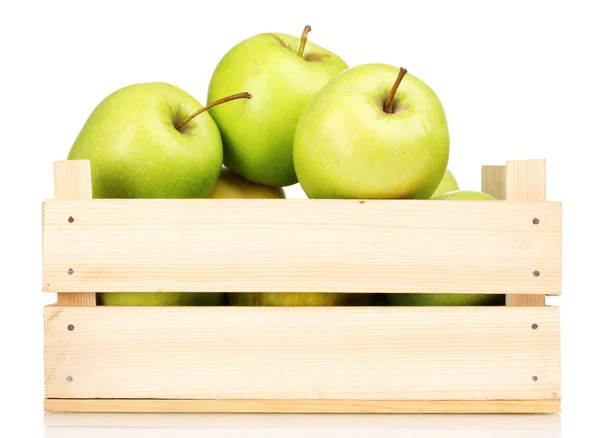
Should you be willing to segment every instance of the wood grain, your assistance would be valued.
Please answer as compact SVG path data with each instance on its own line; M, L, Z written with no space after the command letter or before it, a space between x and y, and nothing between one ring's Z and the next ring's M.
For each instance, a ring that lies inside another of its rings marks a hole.
M482 192L489 194L499 200L506 200L506 166L494 166L484 165L482 168Z
M46 412L108 413L114 412L131 413L347 413L356 414L379 413L411 413L415 414L428 413L456 414L465 413L483 414L498 413L512 414L541 413L553 413L560 412L560 400L487 400L481 401L397 400L171 400L137 399L122 400L116 399L46 399L44 405Z
M58 161L54 163L54 199L59 200L87 200L92 199L92 192L91 171L90 162L87 160L66 160L64 161Z
M530 160L508 161L506 167L506 199L510 201L546 201L546 164L545 160L539 159L537 160ZM511 294L506 296L506 306L545 306L545 296L541 295L521 294L515 295ZM535 268L540 271L540 275L545 275L541 268ZM537 226L542 226L541 217L540 222Z
M329 307L298 308L198 307L102 307L76 308L51 306L45 308L45 377L47 398L283 399L378 400L531 400L560 398L559 308L460 307L432 308L406 307Z
M508 161L506 167L506 199L510 201L520 200L521 201L546 201L546 161L541 158L536 160L526 160Z
M91 169L89 160L67 160L54 162L54 195L56 200L92 200L92 194ZM67 294L57 291L57 304L65 306L96 306L96 293L69 293ZM69 223L69 217L66 217L63 223Z
M156 291L207 292L329 292L506 293L555 294L560 292L561 270L561 204L548 202L396 201L313 200L243 200L219 199L174 200L122 200L50 201L45 202L44 249L44 290L83 292L152 292ZM532 217L541 217L542 226L532 226ZM545 275L535 278L532 269L542 269ZM65 223L69 215L78 218L71 224Z

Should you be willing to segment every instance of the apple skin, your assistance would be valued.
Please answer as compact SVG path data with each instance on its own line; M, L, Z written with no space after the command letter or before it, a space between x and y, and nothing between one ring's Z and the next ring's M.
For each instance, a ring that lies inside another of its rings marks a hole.
M281 187L292 185L298 181L294 170L292 149L295 128L302 111L312 96L337 74L347 68L346 63L335 54L311 42L307 42L303 57L297 55L301 38L279 33L264 33L246 39L227 52L218 64L211 78L208 93L208 103L225 96L241 92L250 92L251 98L220 105L209 110L222 134L224 149L224 164L230 169L250 181L266 185Z
M296 128L293 151L294 165L300 183L308 198L394 199L429 199L440 183L447 167L449 155L449 134L445 112L437 96L429 86L409 73L403 79L395 95L393 112L387 115L382 108L399 73L399 68L383 64L367 64L348 69L335 77L313 97L304 110Z
M476 201L481 200L497 200L492 196L482 192L462 190L456 190L454 191L448 192L434 198L432 196L431 200L472 200Z
M268 186L251 182L238 175L227 168L223 168L215 186L208 198L253 198L257 199L266 198L285 199L285 193L283 189L279 187Z
M459 187L457 182L450 170L446 169L442 180L436 190L431 197L432 198L439 196L446 193L459 190Z
M281 293L232 293L228 295L230 305L239 306L366 306L370 304L372 299L371 294L366 294L322 293L296 293L285 292Z
M88 159L91 163L93 198L202 198L208 196L219 176L223 158L220 132L208 112L204 112L185 125L180 132L174 127L186 117L202 107L197 100L178 87L166 83L155 82L135 84L119 89L108 96L93 110L71 148L68 159Z
M505 295L499 294L417 294L410 293L406 294L390 294L389 299L391 305L396 306L500 306L505 304Z
M131 293L105 293L97 294L97 304L107 306L218 306L223 304L224 295L220 293L195 293L193 292L189 293L175 292L171 293L159 292L146 293L136 292Z
M206 197L212 189L220 173L222 162L222 142L218 128L208 113L202 113L187 124L181 131L174 129L185 117L202 107L200 103L186 92L170 84L157 82L130 85L114 92L103 100L94 110L85 123L70 151L68 159L87 159L91 162L93 198L185 198ZM220 305L223 295L212 293L138 293L123 292L119 293L97 293L98 305L119 306Z
M408 294L389 294L388 299L391 305L400 306L484 306L505 305L505 295L499 294L425 294L406 293ZM475 201L486 200L495 200L496 198L481 192L471 191L464 191L456 190L431 199L434 200L471 200Z

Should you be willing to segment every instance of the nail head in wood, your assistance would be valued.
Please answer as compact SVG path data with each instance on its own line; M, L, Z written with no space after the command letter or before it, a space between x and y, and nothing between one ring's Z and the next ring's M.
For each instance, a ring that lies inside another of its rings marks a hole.
M74 271L73 269L69 268L67 271L68 275L73 275Z
M532 324L532 329L534 330L538 329L538 324L534 324L536 323Z
M68 219L68 220L69 223L73 223L74 221L74 219L71 215Z
M537 376L533 376L532 379L535 383L536 382L538 381L538 377Z
M74 330L74 326L71 324L69 324L67 328L69 331L73 331Z
M533 224L536 225L538 225L540 222L539 218L534 218L533 220Z

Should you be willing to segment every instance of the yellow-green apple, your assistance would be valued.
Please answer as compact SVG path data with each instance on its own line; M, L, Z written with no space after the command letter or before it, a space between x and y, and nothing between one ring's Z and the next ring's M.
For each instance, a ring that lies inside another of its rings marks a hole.
M505 295L487 294L424 294L408 293L406 294L390 294L388 297L390 304L401 306L483 306L504 305L505 301ZM471 200L475 201L482 200L495 200L496 198L482 192L457 190L449 192L432 199L433 200Z
M144 293L138 292L132 292L124 293L121 292L117 293L101 293L97 294L97 301L98 305L111 306L217 306L223 304L224 295L219 293L193 293L171 292L173 293L159 292Z
M485 193L476 191L460 190L454 190L435 197L432 197L431 200L497 200L492 196Z
M363 294L335 294L313 293L252 293L241 292L228 294L228 303L237 306L306 306L329 305L360 305L368 305L368 298ZM214 189L209 198L216 198L286 198L283 189L250 182L228 169L224 168Z
M262 198L285 199L285 194L282 188L264 185L251 182L245 179L239 175L224 167L222 170L217 182L208 198ZM253 299L254 294L240 293L232 293L228 294L228 302L235 305L240 300L248 299Z
M449 169L446 169L442 180L435 191L431 197L433 198L439 196L448 192L459 190L458 184L455 178Z
M499 294L419 294L410 293L406 294L390 294L389 299L391 305L398 306L496 306L505 304L505 295Z
M429 199L442 180L449 159L449 133L444 109L436 94L427 84L402 69L383 64L367 64L348 69L335 77L313 97L304 110L296 128L293 150L294 165L300 184L309 198Z
M308 41L306 36L311 28L307 26L301 38L279 33L263 33L246 39L227 52L216 66L209 85L208 102L212 102L219 97L240 91L248 91L252 99L212 108L210 112L222 134L225 166L252 182L279 187L291 185L297 182L292 160L292 147L295 128L302 111L312 96L337 74L348 67L346 63L334 53Z
M229 304L239 306L364 306L369 305L372 299L372 294L344 293L300 293L282 292L280 293L233 293L229 294Z
M88 159L91 163L93 194L94 198L190 198L205 197L209 194L218 178L222 164L222 143L219 131L208 112L204 112L189 120L189 116L203 109L198 101L183 90L171 84L156 82L130 85L114 92L104 99L93 111L85 123L71 148L67 159Z
M208 198L274 198L285 199L285 193L283 189L279 187L268 186L251 182L237 174L226 168L223 168L215 186Z
M222 143L218 128L206 110L210 107L202 107L198 101L181 89L170 84L157 82L136 84L119 89L104 99L94 110L85 123L70 151L68 159L88 159L91 163L93 198L185 198L206 197L214 187L222 167ZM135 293L123 292L119 293L101 293L97 295L99 305L141 306L194 305L219 305L223 294L165 292ZM214 105L238 98L248 98L247 92L214 101Z
M290 292L274 293L252 293L241 292L228 294L228 303L235 306L302 306L369 305L370 294L316 293L294 293ZM210 196L212 198L286 198L283 189L250 182L228 169L224 168L214 189Z

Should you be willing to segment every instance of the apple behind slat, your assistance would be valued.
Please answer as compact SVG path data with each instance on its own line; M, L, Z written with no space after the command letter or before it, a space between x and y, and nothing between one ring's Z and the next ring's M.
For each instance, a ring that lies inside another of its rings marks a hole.
M435 191L431 197L432 198L442 195L446 193L454 191L459 190L459 186L454 176L447 168L442 179L442 180Z
M219 130L207 111L210 106L202 107L197 100L181 89L171 84L158 82L134 84L120 89L107 96L91 113L72 146L68 156L70 160L89 160L91 165L93 198L202 198L208 196L214 187L222 167L222 143ZM221 305L224 295L216 293L150 292L121 292L117 293L97 293L98 305L117 306L156 306ZM250 97L246 92L216 100L213 104L225 104L230 100Z
M391 305L402 306L496 306L505 304L505 295L499 294L426 294L409 293L405 294L389 294L388 299ZM455 190L431 199L441 201L487 201L496 200L496 198L482 192L462 190Z

